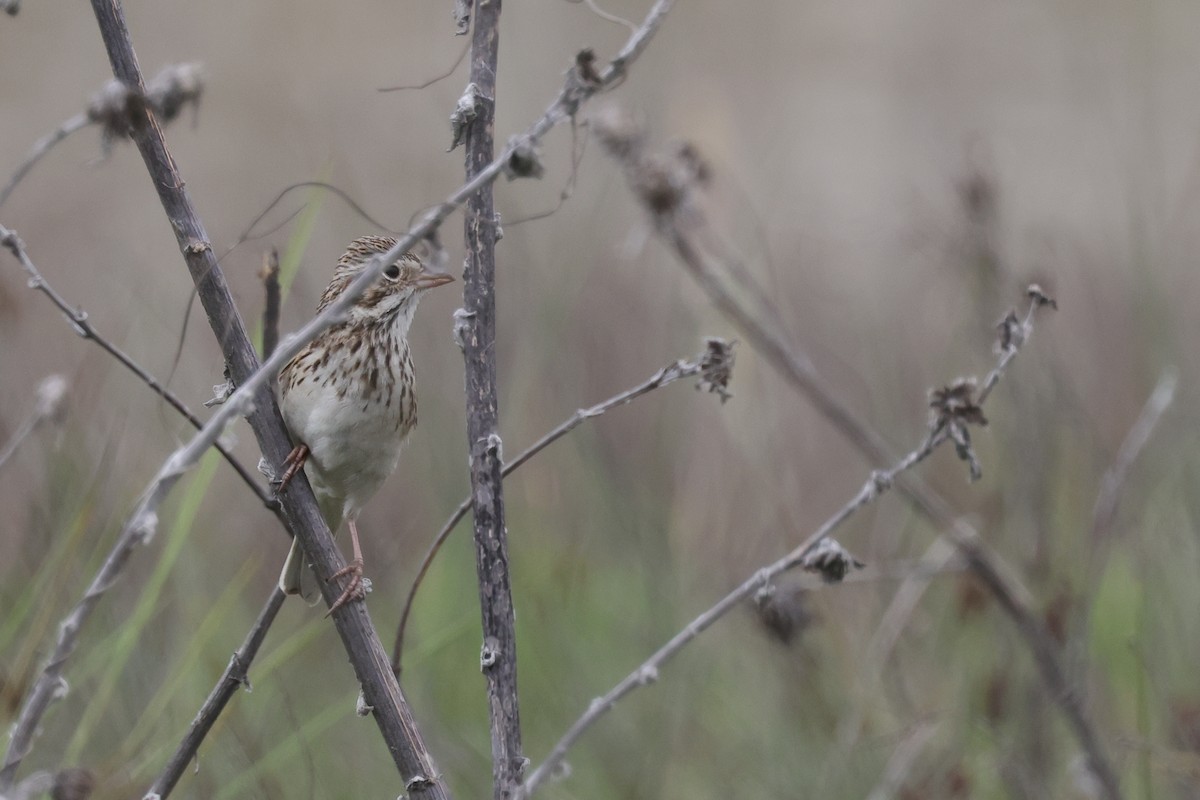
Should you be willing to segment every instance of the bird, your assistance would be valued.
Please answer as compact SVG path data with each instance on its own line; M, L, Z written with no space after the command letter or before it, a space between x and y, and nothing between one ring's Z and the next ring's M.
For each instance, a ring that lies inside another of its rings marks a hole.
M378 282L369 287L350 307L346 317L316 337L283 366L276 379L280 408L294 446L284 463L280 493L299 470L305 469L325 521L335 534L344 522L350 533L354 558L329 581L349 576L349 582L328 613L364 596L363 557L356 522L360 511L397 467L404 441L418 421L414 368L407 336L420 299L429 290L454 281L453 275L430 268L436 256L407 252L385 267ZM337 262L332 280L319 299L318 314L335 302L373 258L394 248L397 240L379 235L356 238ZM306 560L298 540L294 539L278 585L287 594L299 594Z

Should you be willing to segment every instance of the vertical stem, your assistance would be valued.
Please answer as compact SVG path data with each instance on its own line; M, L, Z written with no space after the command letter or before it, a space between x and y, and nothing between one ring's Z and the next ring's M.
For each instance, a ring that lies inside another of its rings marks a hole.
M502 484L502 455L497 429L498 415L495 350L495 248L497 233L492 187L488 184L468 199L465 225L464 307L467 313L463 339L466 377L467 429L472 490L472 504L483 635L481 666L487 681L493 761L494 799L512 798L519 787L524 763L521 746L516 667L516 646L508 560ZM479 89L476 116L466 135L466 174L469 181L493 160L495 94L501 0L474 0L470 80Z

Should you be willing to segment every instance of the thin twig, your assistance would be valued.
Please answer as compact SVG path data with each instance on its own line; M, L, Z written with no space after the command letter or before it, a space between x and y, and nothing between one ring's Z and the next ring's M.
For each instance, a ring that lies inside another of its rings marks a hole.
M375 91L383 93L407 91L420 91L451 76L459 67L470 48L470 40L466 40L458 55L451 66L444 72L419 84L401 85L379 88Z
M268 359L278 345L281 304L281 289L279 279L280 270L278 252L274 247L264 256L264 262L260 277L263 281L265 298L263 315L262 338L263 357Z
M17 185L50 150L68 136L87 126L91 121L86 113L80 113L73 116L37 141L23 160L14 171L8 181L0 192L0 207L7 200Z
M154 521L146 512L157 505L177 479L239 414L246 413L267 462L280 465L292 447L268 383L283 364L313 338L342 318L350 305L377 279L385 267L440 225L479 188L496 180L518 147L534 145L556 126L573 117L589 98L620 81L660 27L674 0L657 0L639 29L598 76L590 53L581 54L559 95L522 135L514 138L496 159L424 216L390 251L373 259L330 307L281 343L274 353L260 365L204 230L149 108L132 108L130 129L167 215L238 389L189 444L172 455L152 484L92 585L102 590L117 577L133 546L145 538L140 530ZM405 779L409 797L449 797L423 744L363 604L351 603L339 610L334 620L376 720ZM20 748L10 745L4 769L0 770L0 792L11 786L18 763L6 763L16 753L19 762L51 700L60 689L63 661L74 648L76 634L99 598L89 590L62 630L57 648L28 694L14 732L25 738ZM285 491L281 506L293 534L298 536L322 579L345 565L302 472ZM144 87L121 7L116 0L92 0L116 77L128 86ZM327 604L334 602L341 588L321 580Z
M936 723L927 722L917 725L914 730L908 733L893 752L877 785L868 796L866 800L889 800L897 796L916 759L938 727Z
M1171 368L1164 371L1122 443L1113 462L1104 474L1093 510L1089 546L1094 548L1102 544L1112 527L1123 487L1135 461L1147 444L1159 420L1173 402L1178 379L1177 371Z
M779 322L748 310L721 281L721 266L698 242L707 225L694 195L707 176L707 168L690 145L680 146L666 156L647 156L642 129L627 116L615 110L595 122L600 141L624 167L633 190L653 221L656 229L715 305L742 329L748 341L873 464L892 463L891 449L881 435L841 402L804 352L790 345ZM1120 784L1081 699L1066 679L1056 646L1032 610L1027 591L982 542L975 528L955 514L952 506L915 473L901 475L898 488L926 518L947 531L954 544L1015 625L1033 656L1044 686L1065 717L1103 791L1104 800L1121 800ZM1001 324L1002 344L1019 347L1029 332L1009 317ZM966 438L955 442L961 456L970 458L974 479L978 464ZM1055 305L1038 287L1031 286L1028 293L1034 305ZM1005 367L1003 361L986 381L979 397L985 399ZM952 435L965 434L965 428L957 424L947 432Z
M485 677L489 711L495 800L509 800L517 793L527 761L522 752L517 674L515 618L512 598L502 474L502 443L498 433L499 421L496 354L496 247L498 228L492 187L489 183L468 198L464 221L465 259L463 278L463 312L458 332L465 362L466 420L478 587L482 625L481 670ZM474 92L474 108L465 131L465 171L468 180L486 168L494 156L494 124L501 3L497 0L474 0L468 93Z
M0 207L6 201L17 185L51 149L71 134L93 124L100 126L102 131L102 151L107 155L113 141L128 136L127 120L131 103L143 101L153 109L161 123L165 124L177 117L185 107L198 105L203 89L202 71L197 64L173 64L165 67L152 78L143 92L133 95L125 85L116 80L110 81L92 96L85 111L73 116L36 142L0 192Z
M166 799L173 789L189 763L195 758L201 743L239 687L250 689L248 671L275 617L287 597L278 586L272 586L272 592L242 644L233 654L227 666L200 709L180 744L168 761L163 771L146 793L146 798Z
M1072 624L1075 631L1082 632L1089 629L1093 605L1112 546L1112 531L1123 488L1136 461L1147 445L1158 423L1173 401L1178 379L1177 370L1168 367L1163 373L1122 442L1112 463L1101 478L1087 540L1089 556L1085 576L1085 592L1083 606L1077 618ZM1086 648L1080 648L1073 669L1080 674L1086 661Z
M949 426L935 419L922 443L888 469L873 472L856 495L791 552L774 562L759 569L719 601L692 621L602 697L593 700L588 709L567 731L525 783L525 798L531 794L560 767L568 751L583 733L615 706L618 701L638 688L657 681L662 666L700 634L743 601L770 587L775 577L799 565L839 527L856 512L878 499L898 484L899 477L926 459L943 443L950 439ZM1003 352L991 373L997 380L1024 340ZM1033 303L1026 318L1027 327L1031 325L1037 304Z
M14 433L7 444L0 452L0 469L11 458L29 436L45 422L60 421L63 415L68 385L66 378L57 374L51 374L40 382L37 389L35 407ZM0 240L4 239L1 232ZM4 230L0 225L0 232Z
M535 455L588 420L598 417L643 395L681 379L699 374L704 354L700 354L692 361L679 360L661 369L648 379L587 409L580 409L541 437L512 460L503 464L502 477L507 477ZM395 672L399 675L407 625L416 596L432 562L451 533L470 509L472 499L468 496L462 500L426 551L405 601L394 644L392 665Z
M241 387L190 443L176 451L152 482L118 543L116 551L126 553L145 538L141 531L151 528L156 508L182 473L238 414L248 415L266 465L281 465L292 447L269 384L283 359L293 354L297 342L282 343L263 370L215 257L206 232L192 204L183 179L167 148L153 109L144 103L131 103L127 121L128 134L138 148L172 228L226 362L233 383ZM450 796L416 727L415 719L388 666L387 656L362 602L342 607L335 616L335 625L375 719L410 797L443 798ZM299 474L283 494L282 504L292 532L316 564L327 603L333 604L341 588L326 579L344 565L306 479ZM118 0L93 0L92 5L115 76L136 97L145 96L145 85ZM383 260L346 295L349 301L356 299L381 270ZM338 306L319 325L306 328L309 340L346 308ZM62 663L53 659L49 680Z
M23 243L15 232L0 225L0 244L10 251L30 277L29 286L45 295L61 311L78 335L93 342L119 362L164 400L195 428L200 429L203 424L178 397L126 353L104 337L92 326L88 314L80 308L72 306L43 276L29 257ZM219 440L214 445L243 481L267 508L277 512L279 504Z

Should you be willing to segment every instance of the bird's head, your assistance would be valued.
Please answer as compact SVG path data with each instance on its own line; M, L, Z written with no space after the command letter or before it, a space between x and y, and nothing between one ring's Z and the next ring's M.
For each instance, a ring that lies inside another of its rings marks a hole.
M413 252L407 252L384 268L380 278L350 308L348 323L352 325L389 323L398 327L401 335L405 335L421 296L428 290L453 281L454 277L447 273L430 269L429 264L440 260L431 254L426 259ZM396 240L388 237L364 236L353 241L337 263L333 279L323 294L318 311L332 303L363 270L373 257L386 252L396 245Z

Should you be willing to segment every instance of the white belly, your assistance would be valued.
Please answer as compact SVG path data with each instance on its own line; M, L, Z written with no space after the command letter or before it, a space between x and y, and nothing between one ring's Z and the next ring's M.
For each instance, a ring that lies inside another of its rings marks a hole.
M304 381L290 390L281 405L285 420L295 439L307 445L310 451L306 470L329 524L336 527L347 516L355 515L395 469L404 440L410 426L402 424L399 404L390 408L371 403L351 393L340 399L334 386L322 386L316 381Z

